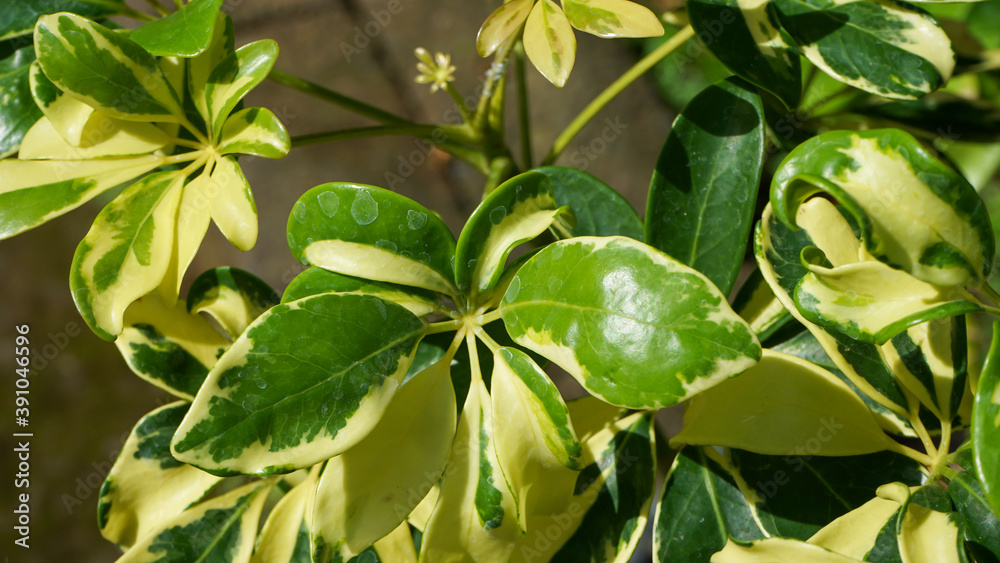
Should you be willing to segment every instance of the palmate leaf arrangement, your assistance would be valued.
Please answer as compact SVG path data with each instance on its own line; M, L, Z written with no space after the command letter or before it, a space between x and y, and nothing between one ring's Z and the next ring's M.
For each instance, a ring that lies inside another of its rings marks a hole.
M421 81L452 94L465 120L461 125L419 125L274 69L277 45L262 40L234 50L234 29L219 0L192 0L150 17L114 0L9 4L0 30L3 146L0 164L0 230L5 238L24 232L123 184L78 247L71 269L71 289L82 316L97 334L115 343L133 372L178 398L139 420L104 485L98 507L100 532L124 551L121 561L628 561L647 523L666 440L653 425L656 409L685 403L684 429L668 441L677 451L653 512L656 561L986 562L1000 557L1000 331L982 368L970 359L966 314L997 311L1000 299L987 282L994 260L994 233L977 190L998 168L983 143L1000 141L1000 10L995 3L917 6L893 0L689 0L682 11L658 16L626 0L510 0L486 19L475 46L496 58L478 106L468 108L452 84L449 58L419 50ZM339 182L308 189L290 212L286 238L296 258L308 267L280 295L249 272L220 267L197 276L183 300L178 289L211 220L243 251L256 240L256 211L237 156L283 157L293 146L388 133L432 135L438 148L469 162L487 176L484 198L456 238L432 210L383 188ZM724 67L736 75L705 86L676 118L653 171L645 223L616 191L584 171L551 165L588 119L646 70L680 50L694 36L709 49L684 64ZM597 98L559 137L540 168L533 165L524 83L526 57L555 85L565 84L576 52L573 28L604 37L657 37L665 24L670 36ZM381 122L379 126L291 138L267 108L241 108L242 96L267 77ZM519 81L522 153L518 164L503 135L507 74ZM572 375L589 395L566 403L545 371L550 362ZM757 266L730 301L750 234ZM770 178L770 202L755 221L758 187ZM141 20L136 30L120 29L103 18L118 14Z

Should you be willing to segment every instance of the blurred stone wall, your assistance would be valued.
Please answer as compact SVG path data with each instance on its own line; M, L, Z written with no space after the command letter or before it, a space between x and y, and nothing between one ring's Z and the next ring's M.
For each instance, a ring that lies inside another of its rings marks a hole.
M12 547L12 485L0 487L2 552L13 562L103 562L115 560L119 551L100 536L96 524L96 500L101 483L133 425L142 415L172 399L132 375L112 344L99 340L86 327L73 306L67 282L72 253L102 205L110 199L105 197L15 239L0 242L0 365L4 371L1 444L4 480L16 473L12 450L14 325L31 324L31 345L39 368L31 381L31 451L32 547L27 551ZM387 0L227 0L225 9L235 20L237 45L264 38L276 38L282 52L275 67L424 123L446 120L452 101L442 92L432 95L427 86L415 83L414 47L449 53L458 68L456 86L470 96L490 64L475 54L474 41L479 24L500 4L497 0L401 0L402 10L386 19ZM260 238L252 252L239 253L212 227L188 275L188 282L205 269L220 265L238 266L257 274L280 291L301 268L286 247L284 229L293 203L307 189L328 181L347 181L387 186L386 172L405 178L393 188L438 212L456 233L479 200L483 178L469 166L435 150L428 154L412 138L378 138L299 148L281 162L249 157L241 160L254 191L260 219ZM558 163L583 167L626 195L642 214L652 168L672 118L648 81L640 80L603 111L577 138ZM578 61L566 88L551 87L533 68L528 69L536 161L545 154L553 139L592 98L637 59L631 45L578 34ZM247 104L272 108L293 135L373 124L367 120L267 81L247 97Z

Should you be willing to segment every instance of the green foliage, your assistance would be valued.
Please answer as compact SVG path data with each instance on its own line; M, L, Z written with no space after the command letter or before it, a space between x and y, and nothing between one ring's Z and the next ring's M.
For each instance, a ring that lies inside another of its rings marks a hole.
M422 125L273 69L279 47L267 39L236 48L235 31L219 0L191 0L153 17L111 0L0 7L0 237L19 235L124 184L77 247L69 282L78 310L95 333L114 342L132 372L179 399L148 414L135 426L101 490L97 519L103 535L125 551L120 561L371 562L508 561L626 562L633 556L654 501L656 562L842 561L985 562L1000 558L1000 323L984 365L971 365L968 313L1000 314L1000 296L989 284L995 260L994 226L978 188L998 169L989 145L999 142L995 3L926 10L894 0L690 0L681 13L664 14L673 31L566 127L539 168L534 167L523 70L525 57L556 87L567 83L576 55L575 29L602 37L652 37L662 33L661 20L647 8L625 0L513 0L497 7L480 28L476 49L495 61L472 108L452 84L450 56L417 48L421 81L454 97L461 124ZM387 133L422 137L485 174L484 196L456 236L435 211L381 187L334 181L305 190L289 213L286 237L293 256L306 267L281 294L248 272L220 266L197 276L181 298L187 270L211 222L241 251L258 239L254 201L238 155L281 158L296 146ZM685 101L652 170L644 220L613 187L580 170L553 165L571 138L622 89L660 61L681 61L680 47L694 36L700 43L701 91L665 96ZM292 138L269 109L241 107L244 96L268 77L383 124ZM522 155L515 157L506 135L507 80L518 80ZM655 425L655 410L684 403L684 429L667 437ZM573 377L586 394L568 402L550 376L559 367ZM145 23L132 31L94 19L123 14ZM959 144L941 134L952 122L962 131ZM735 75L709 84L720 63ZM656 493L658 465L667 479Z

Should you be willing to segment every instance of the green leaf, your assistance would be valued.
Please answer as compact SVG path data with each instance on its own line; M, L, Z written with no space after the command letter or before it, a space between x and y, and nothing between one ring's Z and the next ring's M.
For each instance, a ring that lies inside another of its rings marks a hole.
M187 302L187 309L193 314L205 313L212 317L231 337L236 338L258 317L280 301L278 295L267 283L246 271L229 267L218 267L204 272L193 281L188 291Z
M116 563L189 563L193 561L206 561L235 562L248 560L253 548L260 516L273 481L258 481L243 486L224 495L195 505L165 521L161 529L149 533L119 559Z
M406 372L424 325L403 307L370 296L322 294L273 307L256 320L218 361L200 390L172 445L176 458L214 473L272 474L307 467L341 453L363 439L378 422Z
M650 9L640 4L624 0L564 0L562 4L567 18L573 27L590 34L605 38L628 37L650 37L663 35L663 27L658 18Z
M288 243L295 257L304 264L310 264L346 275L422 288L454 295L454 271L455 239L437 214L402 196L377 187L344 183L330 183L318 186L305 193L295 205L288 223Z
M122 12L126 5L124 0L21 0L3 3L0 7L0 40L29 34L33 29L38 19L44 15L59 12L70 12L91 18L98 18L112 15Z
M849 85L880 96L897 99L915 99L938 88L951 77L955 62L951 41L931 15L911 5L893 0L851 0L836 2L821 0L774 0L779 22L798 46L801 53L826 73Z
M844 383L834 375L804 360L765 349L761 362L739 377L724 381L692 398L685 412L683 430L671 440L671 445L682 444L734 447L757 453L784 456L807 443L818 445L812 455L834 456L857 455L897 449L897 444L885 434L864 402Z
M88 233L77 247L71 268L70 285L77 308L92 330L104 339L112 340L123 331L125 310L133 301L157 288L166 273L173 243L177 208L184 180L182 172L160 172L146 177L132 185L101 211Z
M956 509L963 519L963 527L966 540L975 542L987 549L996 557L1000 558L1000 521L988 502L982 485L973 473L968 471L962 471L950 479L948 491Z
M910 327L933 320L982 311L982 306L965 288L935 286L878 261L871 260L829 268L824 267L818 263L809 264L810 273L802 278L794 292L795 303L800 313L811 322L825 328L841 332L850 338L863 342L882 344Z
M931 284L947 286L974 284L989 275L994 253L994 244L990 222L985 206L973 188L960 175L937 159L908 134L897 130L873 130L869 131L834 131L822 134L802 144L789 154L774 177L771 193L775 214L785 224L794 226L796 211L803 201L818 192L825 192L834 197L850 212L861 227L861 238L866 248L877 258Z
M995 49L1000 48L1000 6L994 1L975 4L971 7L967 20L969 32L975 37L988 49Z
M12 159L0 160L0 177L4 178L0 188L0 239L6 239L33 228L74 209L105 191L155 168L160 165L160 158L153 156L135 157L88 161L24 161Z
M455 278L459 290L474 295L487 292L495 286L501 275L507 258L513 248L534 238L549 228L561 212L557 207L552 183L546 175L535 172L527 172L504 182L486 197L469 218L458 239L455 254Z
M279 119L271 111L264 108L254 107L242 110L231 115L224 124L218 150L222 154L238 153L247 154L269 158L283 158L290 149L290 139L287 132Z
M737 78L730 78L709 87L693 99L675 121L660 153L651 182L647 204L645 241L705 275L727 296L734 285L745 255L764 159L764 116L760 98L750 85Z
M29 70L35 58L34 49L30 45L17 50L12 54L0 61L0 90L3 94L0 100L0 157L16 152L24 135L42 115L32 96L29 77Z
M140 298L129 306L124 315L124 328L115 343L128 365L139 377L168 392L183 399L192 400L211 369L219 358L229 346L229 342L213 328L206 319L196 314L189 313L182 303L172 307L165 305L158 295L154 293Z
M554 186L557 206L568 206L573 210L577 225L566 229L571 236L625 236L641 241L643 237L643 224L631 204L615 190L591 174L575 168L554 166L537 168L536 171L548 175Z
M990 505L995 513L1000 513L1000 447L1000 322L994 322L992 341L989 352L981 373L976 391L971 428L971 437L975 462L975 469Z
M514 348L501 347L495 351L490 389L494 420L492 429L499 464L517 507L520 529L526 529L530 503L541 493L536 489L540 471L557 463L572 469L580 469L579 462L581 447L572 425L567 408L556 386L528 355Z
M364 440L344 453L329 460L320 478L313 518L313 533L316 546L315 560L319 562L346 560L364 550L399 526L439 479L448 460L457 425L457 406L450 375L450 357L429 367L408 380L399 388L378 424Z
M713 0L692 0L686 4L691 24L697 35L716 57L738 76L777 96L788 109L798 108L802 90L801 65L795 43L778 22L773 5L767 1Z
M201 53L207 49L214 34L218 14L222 5L222 0L192 0L172 14L144 25L132 32L129 38L155 56L171 56L192 57Z
M211 71L204 90L207 111L206 122L217 139L230 113L249 91L255 87L267 76L274 64L278 55L278 44L270 39L258 41L245 45L221 60Z
M285 290L281 300L283 303L322 293L340 293L366 295L372 295L398 304L409 310L419 318L434 312L444 312L445 310L438 301L436 295L432 292L415 288L367 280L346 276L320 268L312 267L295 277Z
M673 405L754 365L761 354L759 344L749 327L730 309L724 296L702 275L645 244L623 237L583 237L551 244L526 262L512 281L499 309L508 331L516 342L550 359L575 377L590 393L610 403L633 408L654 408Z
M712 555L722 549L730 538L747 541L765 537L755 521L754 505L745 497L739 483L743 480L724 456L708 448L684 447L678 453L671 468L658 505L654 527L654 550L657 562L683 561L693 563L707 563Z
M81 101L116 118L134 121L156 121L177 122L184 119L184 113L177 96L168 82L155 58L134 42L122 35L84 18L69 13L62 13L41 17L36 25L34 39L39 62L47 77L62 90Z
M535 4L528 17L523 35L524 49L530 61L548 81L558 87L563 87L573 68L576 51L576 39L570 23L562 9L551 0L540 0Z
M255 245L258 234L257 209L248 183L234 156L226 156L216 160L210 180L201 188L207 200L212 219L230 242L238 249L244 251L250 250Z
M495 10L483 23L478 33L476 41L476 49L480 56L486 57L495 52L498 47L509 39L521 26L525 22L535 0L512 0L505 3Z
M221 479L177 461L170 454L169 442L191 404L179 401L158 408L144 416L132 430L102 486L98 506L98 521L103 537L126 550L152 531L161 530L166 521L198 500Z
M232 20L225 13L220 12L217 17L212 38L207 49L199 55L186 59L187 88L189 99L197 110L204 123L211 123L209 109L209 101L206 95L210 74L223 60L235 53L234 28Z

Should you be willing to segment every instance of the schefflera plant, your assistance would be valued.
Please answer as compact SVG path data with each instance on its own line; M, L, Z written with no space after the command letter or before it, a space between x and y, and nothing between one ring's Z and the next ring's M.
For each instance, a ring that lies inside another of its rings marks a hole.
M162 459L220 476L256 475L286 491L267 519L256 549L290 554L306 548L315 561L346 561L370 549L395 562L415 559L410 530L418 530L420 560L433 561L466 558L503 561L622 559L633 551L645 525L655 482L653 409L674 405L753 366L761 355L758 339L707 277L637 240L609 232L641 233L641 223L623 199L591 176L571 169L548 168L519 175L493 190L473 214L456 240L437 215L403 196L372 186L333 182L311 189L295 204L288 225L289 244L296 257L311 267L291 282L280 302L253 321L214 364L180 420L181 406L160 435L172 434L169 451L159 442ZM542 368L549 359L567 371L593 396L567 403ZM511 250L549 230L575 236L510 261ZM138 551L145 553L169 540L149 533ZM410 555L388 556L400 536ZM574 227L573 214L564 203L579 208L583 222ZM207 511L189 516L204 521Z
M829 131L802 144L788 155L773 177L770 202L755 230L755 251L760 271L743 287L735 305L766 345L761 362L738 378L723 382L690 400L683 429L670 443L681 448L657 508L656 541L657 561L885 561L926 562L993 561L999 554L996 379L996 344L978 382L969 371L965 313L998 310L979 300L970 288L996 296L986 281L994 260L993 236L985 206L968 182L909 135L899 130Z
M129 33L111 29L79 15L65 12L39 17L33 31L37 60L28 70L31 93L43 116L25 133L15 158L0 161L0 174L4 179L0 202L0 238L11 237L49 221L122 184L130 184L100 212L74 255L70 282L74 299L84 319L96 334L110 341L122 332L124 310L139 297L155 290L172 305L185 273L212 220L241 251L253 247L257 234L256 211L250 188L236 159L241 153L280 159L290 150L289 136L276 116L266 108L238 108L244 96L267 76L277 57L277 45L269 40L255 42L235 50L232 21L220 12L221 0L194 0L164 19L153 21Z

